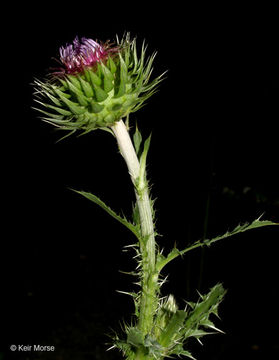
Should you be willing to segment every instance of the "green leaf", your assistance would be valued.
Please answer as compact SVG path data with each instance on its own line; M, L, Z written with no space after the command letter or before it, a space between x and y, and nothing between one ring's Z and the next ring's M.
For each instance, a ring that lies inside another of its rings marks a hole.
M179 336L179 330L182 326L187 314L184 310L179 310L172 314L172 315L166 327L162 332L160 337L159 342L163 347L167 347L172 344L172 343L178 334Z
M151 135L150 135L144 143L144 146L143 151L140 158L140 168L138 182L138 191L141 192L142 190L146 185L146 161L149 148L150 147Z
M182 355L187 357L193 360L196 360L196 358L194 358L190 352L186 350L184 350L182 346L177 346L174 354L181 356Z
M101 200L98 197L91 193L82 191L78 191L73 189L70 189L77 193L85 197L91 201L98 205L103 209L110 215L117 220L126 227L141 241L141 236L138 230L138 228L125 219L118 215L109 207Z
M148 351L148 355L153 357L158 360L163 353L163 347L153 338L149 335L148 334L145 338L144 343L146 349L147 347Z
M144 336L140 330L134 327L130 328L129 328L127 336L127 343L133 346L137 347L144 346Z
M216 332L224 333L224 332L216 327L215 326L214 324L211 320L207 319L202 319L204 320L200 321L200 326L201 326L214 330ZM206 333L209 334L211 333Z
M226 291L223 287L222 284L217 284L217 285L213 287L207 295L202 297L202 301L199 303L197 303L195 307L191 312L187 318L185 322L185 329L193 329L195 325L196 324L200 322L203 318L204 316L208 317L210 313L214 311L216 306L218 306L221 301L225 295Z
M181 252L176 248L175 248L165 257L164 255L160 254L157 256L157 264L156 264L158 272L159 271L161 271L164 266L172 260L176 258L177 256L181 255Z
M196 329L194 330L189 333L189 337L196 337L194 338L199 339L201 337L208 335L214 334L216 332L207 332L201 329ZM221 330L218 331L221 332Z
M169 253L167 257L161 255L157 263L157 267L159 271L168 263L177 257L177 256L182 255L196 248L205 246L209 246L214 243L218 241L246 231L267 226L276 225L278 226L279 224L268 220L260 220L261 216L255 220L251 223L245 223L242 225L240 224L233 229L232 231L228 231L222 235L216 237L211 239L199 240L194 243L183 250L179 250L175 248Z

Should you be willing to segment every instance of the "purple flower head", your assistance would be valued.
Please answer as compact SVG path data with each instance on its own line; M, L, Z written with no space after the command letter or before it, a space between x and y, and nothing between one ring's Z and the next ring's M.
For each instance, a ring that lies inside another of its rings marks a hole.
M104 59L108 56L108 50L93 40L82 37L81 41L76 37L73 42L73 44L67 44L66 47L60 47L59 51L60 53L60 59L65 67L65 73L70 74L78 73L83 71L84 67L93 66Z

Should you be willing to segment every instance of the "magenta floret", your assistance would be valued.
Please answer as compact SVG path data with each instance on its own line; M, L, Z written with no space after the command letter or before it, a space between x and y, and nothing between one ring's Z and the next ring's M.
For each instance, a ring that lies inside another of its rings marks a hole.
M60 59L65 67L65 72L68 74L80 73L79 72L83 71L84 67L94 66L98 62L106 58L109 52L102 46L93 40L85 38L86 37L81 38L81 41L76 37L73 42L73 44L67 44L66 47L60 47L59 51L60 53Z

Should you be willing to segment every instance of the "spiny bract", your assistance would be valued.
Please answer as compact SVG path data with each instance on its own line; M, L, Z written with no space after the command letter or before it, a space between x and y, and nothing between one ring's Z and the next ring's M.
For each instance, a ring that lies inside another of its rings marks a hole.
M77 37L72 44L60 49L60 58L63 68L56 72L52 73L50 79L45 81L35 80L35 101L42 106L38 109L43 115L42 119L62 129L70 131L70 135L77 130L88 132L98 128L107 129L122 118L139 109L145 100L149 98L156 90L158 85L163 78L163 74L150 81L155 53L146 59L146 45L142 45L140 56L137 56L136 39L130 40L129 33L121 40L117 39L117 44L113 47L107 43L101 45L90 39L82 38L80 43Z

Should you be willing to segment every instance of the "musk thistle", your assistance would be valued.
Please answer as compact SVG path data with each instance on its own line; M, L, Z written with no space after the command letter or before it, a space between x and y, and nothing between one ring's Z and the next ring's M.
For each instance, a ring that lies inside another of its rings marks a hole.
M60 60L62 67L51 73L47 81L35 80L36 92L35 90L36 100L41 106L38 110L43 114L43 120L52 124L59 128L70 131L70 135L77 130L81 130L86 133L99 128L107 130L122 118L127 117L129 113L137 111L143 104L156 90L159 83L163 79L163 75L151 80L152 66L156 53L146 58L146 45L142 46L139 57L137 53L136 39L131 40L128 34L113 45L108 42L100 44L91 39L83 38L79 40L77 36L72 43L60 48Z
M163 74L152 80L151 75L155 54L146 58L146 46L142 45L139 56L137 51L136 40L128 35L114 45L108 42L100 44L90 39L75 39L72 44L60 48L60 59L61 67L52 72L46 81L35 80L35 100L42 106L38 109L43 115L43 120L72 133L78 130L87 133L96 129L107 130L115 136L121 154L126 162L135 192L136 202L133 208L132 220L121 217L96 196L88 192L76 191L105 210L110 215L130 230L135 238L135 243L127 245L135 250L137 263L136 270L130 273L138 277L139 291L123 292L130 295L134 301L135 313L130 325L126 325L124 334L114 336L112 348L119 348L126 360L160 360L178 355L194 359L188 349L188 338L196 338L200 343L200 338L210 333L219 331L212 322L211 316L218 314L218 306L226 293L221 283L214 286L207 295L201 295L197 303L187 302L186 308L180 309L173 296L161 297L161 288L165 280L161 272L166 265L177 257L199 247L207 247L220 240L248 230L274 224L269 221L263 221L258 218L250 224L239 225L231 231L211 239L198 240L182 250L175 249L164 255L156 241L155 219L148 181L146 175L146 167L147 155L150 144L150 137L143 142L142 137L137 127L131 140L128 127L121 119L142 107L143 103L157 90L157 86L163 80Z

